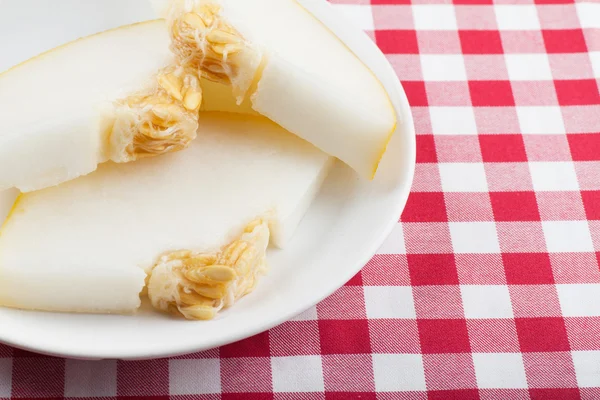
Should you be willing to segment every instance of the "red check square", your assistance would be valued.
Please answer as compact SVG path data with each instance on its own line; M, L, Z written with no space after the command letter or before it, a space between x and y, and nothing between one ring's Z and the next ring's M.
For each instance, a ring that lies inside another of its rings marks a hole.
M496 221L540 221L540 216L534 192L522 191L524 192L491 192L490 195L492 207Z
M479 140L482 156L484 162L526 162L527 158L523 136L518 134L503 134L501 135L480 135Z
M428 106L428 102L425 87L425 82L421 81L403 81L402 85L407 96L410 106L414 107L419 106Z
M473 106L514 106L515 102L510 82L508 81L481 81L469 81L470 92Z
M376 393L370 392L326 392L324 399L327 400L341 400L352 399L377 400L378 398ZM297 400L303 400L307 397L305 393L303 396L299 396ZM284 400L291 400L287 396ZM316 399L320 399L322 397L313 397Z
M9 345L0 344L0 358L9 358L14 356L14 352L12 347L8 346Z
M548 253L503 253L502 258L506 274L507 283L510 285L526 285L553 284L554 280L553 275L550 258Z
M585 134L568 134L567 137L573 161L595 161L600 160L600 133L587 133Z
M369 329L367 320L319 320L319 328L322 354L350 354L371 353L369 334Z
M487 31L463 30L458 32L459 33L463 54L502 54L503 52L501 37L499 31Z
M579 389L575 388L534 388L529 391L531 400L578 400L582 398L579 392Z
M416 31L412 30L376 30L375 32L376 42L382 51L387 54L419 54Z
M117 365L117 394L120 396L149 396L166 393L169 393L169 363L168 359L159 359L157 360L133 361L119 361Z
M408 254L407 258L411 281L412 286L429 285L454 285L458 284L458 279L456 267L455 258L453 254Z
M480 400L479 391L476 389L460 389L458 390L450 390L428 391L428 400Z
M563 318L557 317L548 317L544 318L515 318L515 321L521 349L522 352L546 352L569 351L570 348Z
M220 348L220 354L222 358L235 357L267 357L270 355L269 332L264 332L241 341L226 345Z
M344 286L362 286L363 284L361 271L355 275L348 281L346 282Z
M419 335L423 354L452 353L468 353L471 351L469 341L466 321L463 319L417 319L419 331Z
M417 152L416 161L418 163L437 163L437 158L434 139L434 135L416 135Z
M405 208L402 215L402 222L448 222L443 193L439 192L425 193L427 192L412 192L409 197Z
M586 214L588 220L600 220L600 191L582 191L581 194Z
M581 29L572 29L568 30L543 30L542 32L547 52L550 53L576 53L587 52L587 48L583 32Z
M595 79L585 79L581 80L554 80L559 104L564 106L581 105L591 105L600 104L600 94L598 90L598 86Z
M261 393L244 392L240 393L222 393L220 399L223 400L272 400L275 398L273 393ZM213 399L207 396L206 400L211 400ZM198 400L205 400L201 396ZM152 400L156 400L156 398L152 396ZM169 398L167 395L167 399ZM127 399L130 400L130 398Z
M12 378L12 395L16 398L55 397L62 398L64 394L65 366L65 360L63 359L48 357L23 357L13 359ZM164 389L168 392L168 382Z
M502 399L521 400L530 400L529 392L528 389L479 389L480 399L483 400L498 400Z

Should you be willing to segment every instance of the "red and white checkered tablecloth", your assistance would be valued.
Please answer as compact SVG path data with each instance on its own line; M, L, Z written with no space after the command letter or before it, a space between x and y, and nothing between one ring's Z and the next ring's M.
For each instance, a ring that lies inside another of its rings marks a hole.
M411 101L417 132L418 153L414 186L404 214L388 240L364 270L324 302L267 333L222 348L177 358L135 362L109 360L96 362L68 360L40 356L7 347L0 347L0 398L63 397L225 399L600 399L600 1L552 0L337 0L335 6L372 35L394 66Z

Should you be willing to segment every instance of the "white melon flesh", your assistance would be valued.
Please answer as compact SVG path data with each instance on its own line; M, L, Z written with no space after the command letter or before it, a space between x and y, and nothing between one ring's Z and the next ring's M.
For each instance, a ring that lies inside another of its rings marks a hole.
M160 14L167 16L175 51L181 59L196 58L204 74L214 80L231 84L239 102L249 99L254 110L315 145L327 153L341 159L364 177L372 179L396 125L396 115L385 89L369 69L326 27L295 0L175 0L170 2L153 0ZM203 22L196 24L191 13L202 17Z
M94 171L98 163L106 161L103 141L112 121L112 103L148 86L159 69L171 63L174 59L168 49L169 40L163 29L157 29L157 23L143 23L106 32L77 41L43 54L0 74L0 119L3 125L0 129L0 190L15 187L23 191L29 191L57 184Z
M105 163L96 172L58 186L21 195L0 232L0 305L19 308L73 312L103 312L124 313L134 311L140 304L139 294L143 287L146 274L162 253L184 249L205 252L215 251L240 235L246 224L258 217L268 218L273 242L281 247L289 239L317 192L333 159L308 143L288 133L263 117L237 116L219 113L208 113L202 118L200 129L203 133L184 151L126 164Z

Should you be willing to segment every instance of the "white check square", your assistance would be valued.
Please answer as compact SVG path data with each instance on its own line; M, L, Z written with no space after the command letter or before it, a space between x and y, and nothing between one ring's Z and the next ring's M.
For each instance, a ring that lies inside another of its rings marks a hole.
M422 391L426 390L423 361L421 354L373 354L373 366L376 392Z
M390 234L383 243L380 247L377 252L379 254L405 254L406 252L404 238L403 228L401 223L397 223Z
M65 371L65 397L112 397L117 395L117 362L113 360L92 361L74 360L66 360Z
M447 4L417 4L412 6L413 16L416 30L457 30L457 21L455 11L453 5Z
M429 108L432 133L438 135L477 135L477 128L474 111L472 107L437 107L433 106Z
M477 386L482 389L511 389L528 388L527 383L523 360L520 353L473 353L473 360L477 382Z
M391 318L416 319L416 313L413 298L412 288L409 286L365 286L364 289L365 304L367 317L372 319L379 318Z
M600 290L600 284L558 284L556 287L563 317L600 317L600 301L598 301Z
M487 192L488 188L484 165L481 163L438 163L443 192Z
M561 162L530 162L529 166L533 187L535 191L578 191L579 187L574 163L569 161Z
M504 55L506 63L509 79L516 81L529 81L552 80L553 78L548 57L546 54L506 54Z
M540 30L540 23L535 5L506 5L494 5L499 30L515 30L519 31L528 30Z
M582 388L591 387L600 387L600 351L572 351L572 357L578 386Z
M466 67L462 55L452 54L422 54L420 57L423 77L425 81L466 81L467 79Z
M311 356L272 357L271 361L273 385L274 392L324 392L324 383L321 357L316 355Z
M466 318L475 319L509 318L513 318L513 311L508 286L504 285L462 285L460 286L464 312Z
M542 221L542 227L546 242L546 246L549 253L593 252L594 248L589 228L587 221Z
M520 127L523 134L543 134L547 135L554 134L563 134L566 132L560 107L556 106L518 106L516 109Z
M454 252L458 254L489 254L500 253L500 249L496 229L495 223L491 222L449 222L449 228Z
M586 2L580 2L575 4L577 11L581 28L600 28L600 3Z
M344 17L351 23L363 30L371 31L375 30L373 16L371 6L367 5L341 4L332 4L333 7Z
M0 358L0 397L10 398L12 393L12 359L8 358Z
M220 363L219 359L173 359L169 361L169 382L171 395L217 394L220 393L221 389Z

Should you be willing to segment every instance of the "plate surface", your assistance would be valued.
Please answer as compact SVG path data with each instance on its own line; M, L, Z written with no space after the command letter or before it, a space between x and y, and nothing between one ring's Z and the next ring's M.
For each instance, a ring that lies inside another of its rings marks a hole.
M34 312L0 308L0 341L27 350L66 357L86 359L114 358L123 359L142 359L171 356L207 349L240 340L271 328L293 317L317 303L343 285L367 263L399 219L409 193L415 166L415 138L412 118L406 97L398 79L385 57L364 33L345 20L325 0L301 0L302 4L341 38L375 73L387 89L399 116L398 128L390 144L375 181L369 182L358 179L350 169L338 162L286 250L271 250L268 258L272 269L260 282L256 290L211 322L194 322L179 320L153 312L146 303L135 316L69 314ZM147 0L100 0L85 2L78 0L60 0L49 2L34 0L0 0L0 72L41 52L71 40L121 25L155 18ZM14 193L8 191L0 199L0 217Z

